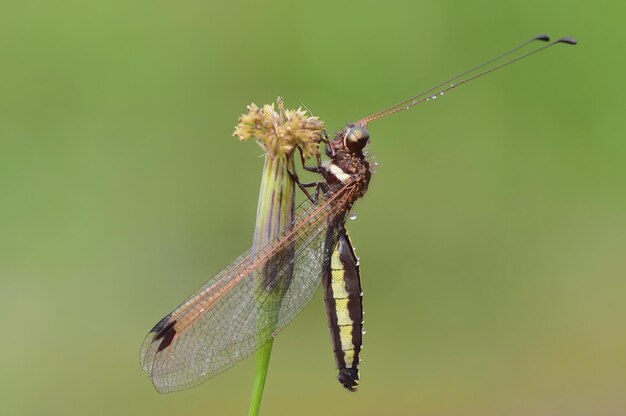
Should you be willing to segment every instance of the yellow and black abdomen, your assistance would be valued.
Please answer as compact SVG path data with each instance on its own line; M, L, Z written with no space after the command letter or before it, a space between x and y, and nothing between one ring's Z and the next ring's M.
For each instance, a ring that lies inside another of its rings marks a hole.
M356 390L359 379L358 364L362 342L363 312L362 305L362 293L358 260L355 254L350 240L344 228L333 251L329 266L323 275L324 298L333 348L336 361L339 372L338 379L343 386L352 391Z

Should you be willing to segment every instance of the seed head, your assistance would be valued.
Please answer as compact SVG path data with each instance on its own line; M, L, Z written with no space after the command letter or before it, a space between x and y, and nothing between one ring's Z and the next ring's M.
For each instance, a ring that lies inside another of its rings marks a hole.
M301 108L294 110L284 110L282 99L278 96L277 101L279 112L274 110L274 103L265 105L261 109L253 103L247 106L248 113L241 115L233 135L244 141L254 138L270 157L284 155L292 153L296 147L300 147L305 158L319 154L319 144L323 136L324 124L318 117L308 116L306 111Z

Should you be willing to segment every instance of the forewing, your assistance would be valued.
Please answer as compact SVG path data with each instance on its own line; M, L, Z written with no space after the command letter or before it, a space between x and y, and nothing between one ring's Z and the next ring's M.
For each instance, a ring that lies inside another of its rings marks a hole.
M314 205L298 214L298 219L290 232L264 247L252 256L249 251L208 282L175 310L158 323L150 332L144 342L140 358L143 369L148 372L157 390L164 393L192 387L229 368L239 361L247 357L267 342L299 313L310 300L317 289L324 266L326 247L329 239L336 238L332 227L329 235L329 223L350 197L345 191L320 205ZM274 303L266 290L275 282L282 281L292 276L281 303ZM266 277L260 285L257 277L262 276L269 260L272 266L271 281ZM265 319L269 316L277 316L277 322ZM280 255L288 251L290 255Z

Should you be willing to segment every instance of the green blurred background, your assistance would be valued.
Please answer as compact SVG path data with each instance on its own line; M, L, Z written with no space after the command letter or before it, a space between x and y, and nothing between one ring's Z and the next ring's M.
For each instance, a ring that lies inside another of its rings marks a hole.
M170 395L158 395L138 364L139 349L147 330L205 280L250 246L262 163L258 146L231 138L234 123L250 101L261 105L283 95L287 107L305 106L325 121L330 130L387 106L540 32L578 37L579 47L559 47L420 107L370 125L371 151L380 163L368 195L356 208L358 219L349 224L362 265L367 327L359 393L349 395L337 382L320 294L276 341L262 411L263 415L376 415L385 414L470 415L626 414L626 155L623 89L625 68L623 21L626 7L616 2L553 1L397 2L351 1L281 2L115 1L3 2L0 11L0 396L3 415L244 415L247 409L255 362L248 360L195 389Z

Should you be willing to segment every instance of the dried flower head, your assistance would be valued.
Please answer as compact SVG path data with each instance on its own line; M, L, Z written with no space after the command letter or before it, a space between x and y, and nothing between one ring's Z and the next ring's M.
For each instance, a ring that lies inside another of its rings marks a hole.
M324 124L318 117L308 116L306 111L299 108L295 110L284 110L282 100L279 96L277 100L279 112L275 111L273 103L259 108L253 103L247 106L248 113L241 115L233 135L244 141L254 137L271 158L277 155L282 155L292 153L296 147L300 147L305 158L319 154L319 144L323 136Z

